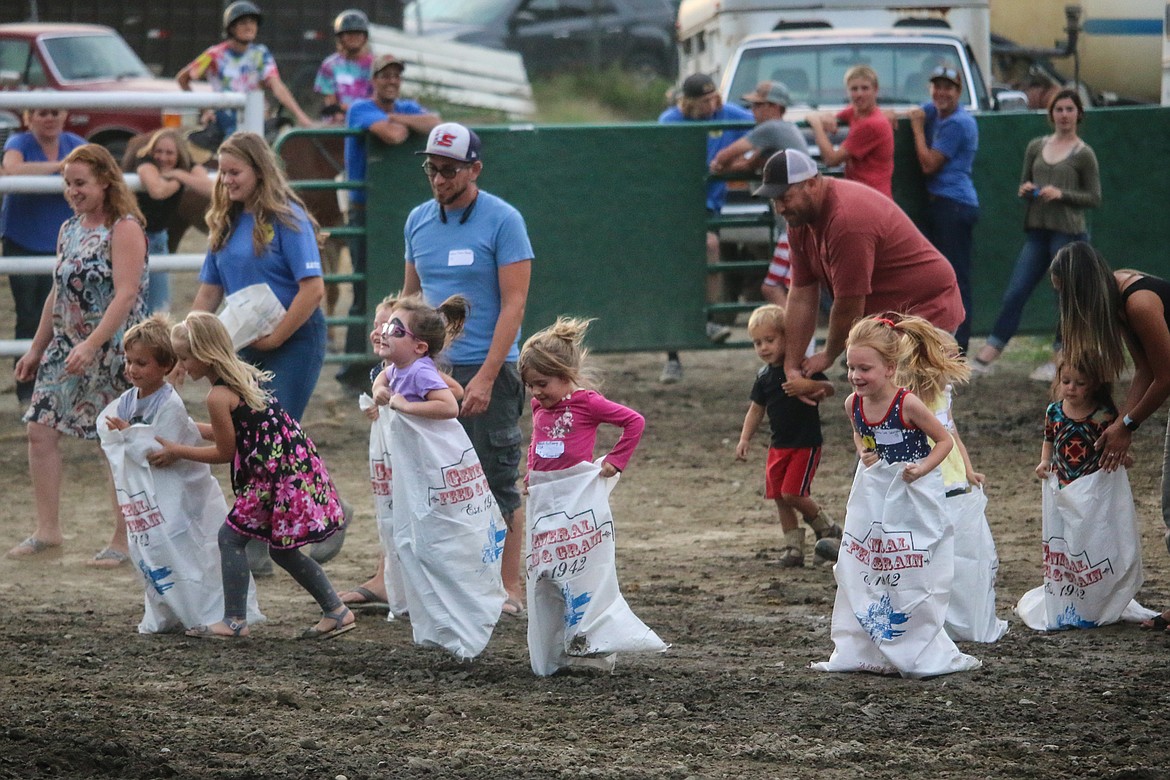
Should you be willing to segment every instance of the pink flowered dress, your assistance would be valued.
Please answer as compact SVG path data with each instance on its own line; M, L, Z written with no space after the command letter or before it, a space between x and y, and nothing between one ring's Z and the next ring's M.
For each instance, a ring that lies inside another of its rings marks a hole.
M85 228L76 214L63 224L58 241L58 259L54 272L55 303L52 312L52 336L39 365L30 406L23 419L41 424L78 438L95 439L97 414L129 387L123 375L123 333L146 316L147 271L144 266L137 299L123 327L98 350L93 361L83 375L70 375L65 370L65 361L71 349L89 336L98 325L114 298L113 272L110 254L112 227Z
M231 414L235 430L236 450L231 470L232 484L236 499L226 518L227 525L243 535L264 540L276 549L291 549L322 541L344 526L344 515L333 483L311 440L274 398L263 410L256 410L241 402Z

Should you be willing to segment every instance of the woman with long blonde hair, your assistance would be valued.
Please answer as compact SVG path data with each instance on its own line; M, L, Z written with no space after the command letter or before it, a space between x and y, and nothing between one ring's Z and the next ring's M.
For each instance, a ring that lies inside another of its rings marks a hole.
M30 473L36 504L35 532L8 552L9 557L25 558L59 547L63 540L60 522L60 492L62 475L61 434L97 440L96 420L98 413L129 386L123 375L123 333L145 317L147 247L141 215L134 196L123 182L121 169L106 148L88 143L71 151L62 162L66 198L76 213L60 227L54 282L29 350L18 361L14 372L17 381L35 381L30 406L24 416L28 429ZM128 561L127 531L111 485L110 494L116 525L110 543L89 563L101 567L116 567Z

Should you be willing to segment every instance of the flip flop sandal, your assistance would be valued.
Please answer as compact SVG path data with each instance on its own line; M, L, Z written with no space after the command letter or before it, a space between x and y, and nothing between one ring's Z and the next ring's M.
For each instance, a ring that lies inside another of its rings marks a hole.
M519 618L526 616L527 613L525 607L514 598L509 597L505 601L501 609L502 614L510 617Z
M30 536L19 543L11 550L7 553L7 557L14 559L29 558L51 550L55 550L61 547L59 544L50 544L39 539L34 536Z
M129 560L129 555L107 547L97 553L87 564L92 567L99 568L116 568L126 564Z
M202 639L228 640L233 639L246 639L250 636L240 634L247 626L247 621L239 621L225 620L224 623L232 633L230 634L219 634L212 631L210 626L206 625L201 625L193 627L185 631L184 635L188 637Z
M380 611L389 612L389 604L375 593L369 589L362 586L358 586L349 590L345 593L355 593L363 598L359 601L347 601L343 602L348 608L356 612L376 612Z
M347 625L343 625L342 620L351 610L344 605L333 612L323 613L323 617L334 621L334 628L326 630L320 630L315 625L305 630L295 638L303 640L325 640L332 639L357 627L356 620Z
M1164 614L1160 613L1146 622L1142 623L1141 627L1159 631L1164 631L1170 626L1170 622L1164 616Z

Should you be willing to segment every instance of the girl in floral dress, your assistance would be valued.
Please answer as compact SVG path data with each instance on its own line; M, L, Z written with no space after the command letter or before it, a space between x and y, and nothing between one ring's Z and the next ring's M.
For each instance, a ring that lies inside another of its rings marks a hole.
M181 458L206 463L232 463L232 485L237 498L219 534L224 596L224 621L188 630L187 635L202 638L247 637L246 606L249 571L245 546L250 538L267 542L273 561L287 571L319 604L324 614L319 622L301 633L299 639L330 639L355 627L355 617L342 601L318 563L300 551L304 545L324 541L344 525L343 512L333 484L310 439L291 416L260 385L269 375L237 357L226 329L214 314L193 311L171 333L177 356L190 378L206 378L213 384L206 399L211 423L199 425L202 436L214 443L209 446L187 446L160 439L161 450L149 457L153 466L166 466Z

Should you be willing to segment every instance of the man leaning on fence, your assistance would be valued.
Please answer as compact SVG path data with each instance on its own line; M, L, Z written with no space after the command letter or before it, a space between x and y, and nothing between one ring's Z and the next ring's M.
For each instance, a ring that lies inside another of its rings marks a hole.
M364 130L384 144L396 145L405 142L411 133L426 134L441 122L439 115L429 111L414 101L400 98L405 63L390 54L382 54L374 62L371 75L374 88L374 98L356 101L347 112L346 126ZM347 179L365 180L367 167L366 144L370 141L364 136L348 136L345 141L345 159ZM351 364L342 368L336 377L339 382L356 393L370 390L369 365ZM347 220L351 226L365 226L366 193L362 190L351 190ZM365 353L367 346L367 328L364 324L348 326L345 351L350 354ZM365 237L358 237L349 243L354 272L364 274L367 270L367 250ZM350 311L350 317L366 317L366 285L364 281L353 282L353 300Z

